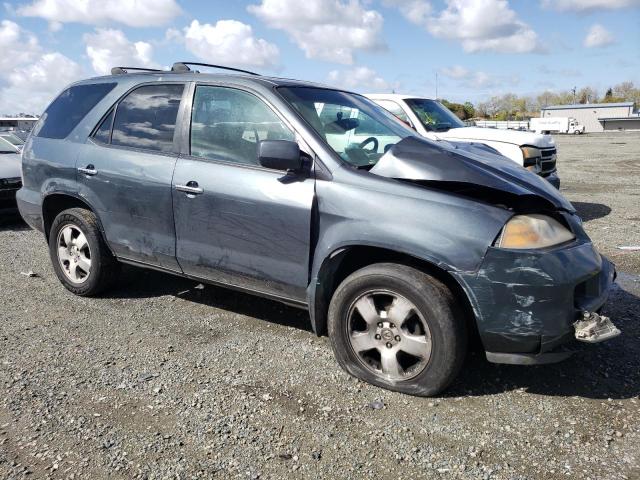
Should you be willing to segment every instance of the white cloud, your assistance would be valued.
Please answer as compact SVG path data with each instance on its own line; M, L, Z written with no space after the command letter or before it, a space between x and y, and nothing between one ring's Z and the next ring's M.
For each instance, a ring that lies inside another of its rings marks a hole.
M469 70L459 65L454 65L456 66L442 68L440 71L441 74L449 78L458 79L466 77L470 74Z
M58 52L43 54L36 62L23 66L14 68L6 77L6 84L0 91L0 103L3 109L3 113L13 114L22 112L40 114L48 104L62 89L70 83L79 79L83 74L78 64Z
M345 3L341 0L306 0L302 3L298 0L262 0L259 5L249 5L248 11L264 21L269 27L285 31L290 37L305 53L306 57L344 64L353 64L355 52L359 50L372 51L385 47L381 37L383 18L379 12L365 9L359 0L349 0Z
M613 35L600 24L593 24L590 28L584 40L583 45L589 48L603 47L614 43L614 39Z
M94 25L100 25L110 22L117 22L133 27L143 27L163 25L182 13L180 8L175 0L34 0L31 4L20 6L16 11L21 16L39 17L49 21L52 29L59 29L61 24L73 22Z
M201 24L195 19L182 33L170 28L165 35L169 39L183 41L186 49L200 59L208 62L234 66L241 66L271 68L276 68L279 62L279 50L277 46L263 39L255 37L251 26L235 20L220 20L214 25L207 23Z
M507 85L516 85L520 80L518 76L511 76L495 75L489 74L483 71L473 71L459 65L450 67L446 67L439 70L440 74L455 81L460 86L471 89L490 89Z
M352 90L363 90L380 92L387 91L397 88L397 84L391 84L378 75L374 70L364 66L360 66L345 70L334 70L329 73L328 82L340 88Z
M23 29L17 24L8 20L2 20L0 23L0 52L3 52L0 56L0 73L9 70L17 64L27 63L32 61L40 54L41 50L36 37Z
M426 0L383 0L383 5L390 7L397 7L403 16L412 23L420 25L425 24L432 10L432 6L430 2Z
M578 69L572 68L553 68L548 65L544 64L538 67L537 70L541 73L552 76L574 77L578 77L582 76L582 72Z
M490 88L499 85L499 81L494 78L488 74L481 71L471 73L468 79L464 83L468 86L474 88Z
M60 53L45 51L38 41L37 37L24 29L14 22L4 19L0 24L0 75L0 114L33 113L39 114L53 98L58 93L68 84L82 77L82 70L78 64Z
M426 27L429 32L436 37L461 42L463 49L467 52L492 51L502 53L519 53L534 52L542 50L537 34L531 27L518 18L516 12L510 8L507 0L447 0L447 7L436 16L429 17L426 21Z
M84 35L83 39L86 45L86 52L91 62L95 72L102 75L109 74L112 67L117 66L146 67L155 68L159 66L152 60L153 46L146 42L130 42L126 37L122 31L114 29L105 29L97 28L94 33Z
M541 3L544 8L552 8L559 11L584 12L598 10L611 10L632 7L636 7L640 6L640 0L542 0Z

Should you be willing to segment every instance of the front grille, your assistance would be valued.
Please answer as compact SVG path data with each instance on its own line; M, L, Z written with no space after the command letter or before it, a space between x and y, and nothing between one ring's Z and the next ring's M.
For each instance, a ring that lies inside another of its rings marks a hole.
M547 176L556 171L556 165L557 153L556 148L550 148L546 149L541 149L541 176Z
M0 190L11 189L17 189L21 188L21 181L20 177L16 177L14 178L1 178L0 181Z

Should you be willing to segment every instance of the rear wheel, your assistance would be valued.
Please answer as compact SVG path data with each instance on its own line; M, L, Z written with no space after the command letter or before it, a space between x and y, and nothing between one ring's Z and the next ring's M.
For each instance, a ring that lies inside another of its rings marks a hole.
M447 387L457 374L463 362L466 350L467 336L464 321L457 308L451 293L442 283L420 271L403 265L389 264L376 264L364 268L352 274L337 288L330 305L328 322L329 336L337 360L347 372L365 381L388 389L421 396L435 395Z
M91 211L80 208L72 208L62 212L54 219L49 236L49 246L51 259L56 275L66 288L77 295L87 296L96 295L113 284L118 272L118 262L111 254L104 241L98 225L97 219Z

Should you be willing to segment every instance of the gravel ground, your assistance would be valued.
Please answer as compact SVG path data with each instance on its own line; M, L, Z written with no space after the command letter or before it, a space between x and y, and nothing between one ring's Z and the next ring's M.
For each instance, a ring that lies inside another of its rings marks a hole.
M16 222L0 227L0 478L363 478L486 478L504 479L595 478L640 479L640 326L640 252L619 250L619 246L640 245L640 134L613 134L558 138L563 192L576 204L595 243L619 265L620 279L605 310L624 331L616 340L588 348L562 364L534 367L501 366L487 363L479 353L471 354L457 382L440 398L424 399L388 392L350 378L337 367L326 338L317 338L309 331L307 314L275 303L149 271L126 269L118 289L99 299L82 299L69 294L55 279L41 235ZM20 274L35 271L35 278Z

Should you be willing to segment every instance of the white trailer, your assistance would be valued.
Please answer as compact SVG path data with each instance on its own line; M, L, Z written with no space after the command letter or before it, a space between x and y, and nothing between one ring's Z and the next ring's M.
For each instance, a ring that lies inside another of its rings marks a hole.
M530 121L530 130L535 131L533 132L546 134L555 133L578 134L583 134L585 131L585 126L581 124L573 117L547 117L543 118L532 118Z

